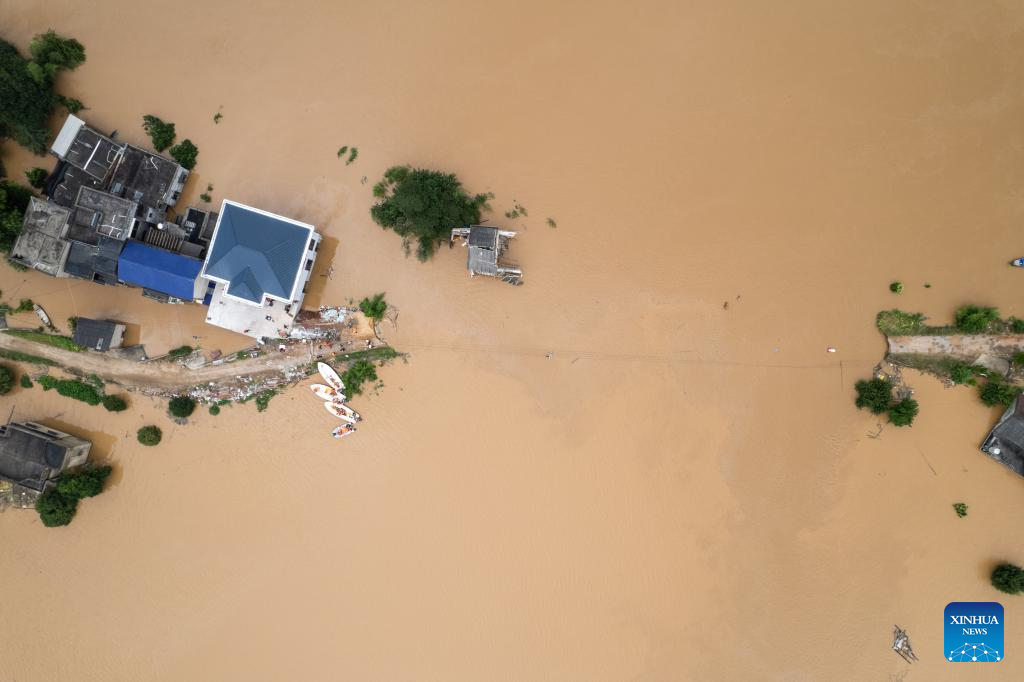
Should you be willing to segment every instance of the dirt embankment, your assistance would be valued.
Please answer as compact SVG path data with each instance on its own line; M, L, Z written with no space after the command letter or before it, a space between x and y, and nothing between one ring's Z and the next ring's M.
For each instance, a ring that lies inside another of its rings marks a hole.
M322 349L319 344L292 344L283 352L268 352L253 358L241 359L216 365L208 364L197 369L189 369L177 362L161 361L140 362L88 351L76 352L30 341L6 334L0 334L0 349L33 355L55 362L69 370L85 374L95 374L105 380L116 383L130 389L147 390L178 390L210 382L231 379L244 375L255 377L279 373L311 361L316 354L332 352L325 343Z

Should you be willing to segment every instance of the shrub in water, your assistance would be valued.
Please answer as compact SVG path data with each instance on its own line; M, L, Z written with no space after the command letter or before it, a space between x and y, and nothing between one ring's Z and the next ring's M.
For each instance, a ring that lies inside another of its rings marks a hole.
M15 373L8 367L0 364L0 395L8 393L13 386Z
M77 472L65 473L58 478L56 488L63 496L76 499L81 499L98 495L103 491L105 481L112 472L112 467L108 466L89 468Z
M115 395L107 395L102 398L102 405L109 411L115 412L118 411L123 411L127 409L127 402L122 398Z
M75 515L77 507L77 498L65 496L54 488L46 491L37 499L35 507L44 526L51 527L64 526L69 524Z
M993 571L991 577L991 583L996 589L1009 594L1018 594L1024 591L1024 569L1013 564L1008 563L1004 563L997 566Z
M868 380L860 380L855 385L857 396L855 403L858 408L862 409L866 408L875 414L881 414L887 410L892 402L892 383L884 379L874 378Z
M137 440L142 444L148 446L156 446L161 440L162 436L162 432L157 426L149 425L139 429L137 433Z
M998 310L990 307L983 307L971 305L961 307L956 313L955 318L955 323L958 330L964 333L973 334L986 332L993 322L998 321Z
M889 416L889 421L895 426L899 427L912 425L914 419L917 415L919 410L919 406L916 400L908 397L898 402L890 409Z
M979 391L980 398L985 405L990 406L994 406L999 405L1007 407L1013 403L1020 391L1016 386L1010 385L996 379L991 379L982 385Z
M894 293L898 294L902 293L904 287L902 283L897 281L893 281L889 286L890 291Z
M178 396L170 400L168 409L172 416L180 418L186 418L192 414L195 408L196 403L193 399L187 396Z

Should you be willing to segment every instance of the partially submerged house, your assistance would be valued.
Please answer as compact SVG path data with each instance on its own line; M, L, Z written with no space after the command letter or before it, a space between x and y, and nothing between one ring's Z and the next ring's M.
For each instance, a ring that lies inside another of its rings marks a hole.
M458 238L468 247L467 266L471 276L479 274L498 278L512 285L519 285L523 283L521 269L514 265L503 261L502 256L507 248L508 241L516 236L516 232L503 230L493 227L475 225L463 228L456 228L451 231L450 245Z
M109 192L137 203L139 207L138 218L145 223L156 224L165 220L168 208L176 204L183 190L189 174L188 170L166 157L129 145L125 145L120 158L111 174Z
M137 203L88 187L81 187L70 216L67 237L71 244L64 270L68 275L112 286L118 282L117 262L125 242L134 229Z
M64 270L71 244L66 238L71 211L67 208L54 203L41 200L33 196L25 213L22 229L9 254L10 259L26 267L40 271L55 277L66 276Z
M87 461L91 445L88 441L34 422L13 422L0 427L0 479L35 492L42 492L54 484L55 479L64 471L83 465Z
M995 460L1006 466L1019 475L1024 477L1024 394L1018 396L1011 407L1009 407L983 442L981 450Z
M112 349L116 349L122 346L126 326L117 322L79 317L76 322L73 338L75 343L86 348L100 352L105 352Z
M315 230L314 226L225 199L220 211L202 269L202 277L215 285L209 297L208 323L262 340L287 337L295 318L301 307L322 237Z
M199 277L204 261L149 244L133 240L126 243L118 259L118 276L122 283L143 288L143 296L165 303L180 303L201 300L207 287L207 282Z
M177 202L188 178L189 171L172 160L160 155L128 144L117 142L91 128L81 119L69 114L50 150L60 161L46 186L46 194L59 204L71 207L82 187L103 190L113 195L133 202L137 212L132 216L145 223L156 224L166 219L167 209Z

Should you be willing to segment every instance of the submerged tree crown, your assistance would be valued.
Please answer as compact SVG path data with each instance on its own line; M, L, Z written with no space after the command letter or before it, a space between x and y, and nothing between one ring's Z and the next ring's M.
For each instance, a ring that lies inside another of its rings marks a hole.
M449 237L452 228L480 223L482 211L486 209L489 194L468 195L455 175L426 169L414 169L409 166L393 166L386 171L383 178L374 188L374 194L380 201L371 208L371 218L384 228L393 230L403 238L403 245L408 254L415 240L417 259L427 261L435 252L439 242Z

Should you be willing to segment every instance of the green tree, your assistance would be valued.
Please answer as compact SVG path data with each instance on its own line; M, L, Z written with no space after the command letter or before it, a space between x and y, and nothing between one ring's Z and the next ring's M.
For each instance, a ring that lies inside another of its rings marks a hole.
M15 375L11 368L4 365L0 365L0 395L8 394L14 385L14 379Z
M9 137L22 146L37 154L44 154L47 148L48 120L57 102L49 82L38 82L29 72L30 62L21 55L15 46L0 39L0 138Z
M191 346L187 345L182 345L184 346L177 347L168 351L168 356L173 358L177 358L187 356L191 354L194 350Z
M967 516L968 512L968 505L964 503L954 503L953 506L955 512L959 518L963 518Z
M20 380L20 384L23 388L28 389L33 388L33 382L28 374L22 374Z
M950 367L950 379L956 384L966 384L973 381L974 373L973 367L965 363L957 362Z
M898 281L893 281L889 286L890 291L893 293L899 294L903 292L904 287L902 283Z
M859 380L855 385L857 396L855 403L859 409L868 409L875 414L881 414L888 410L893 400L892 394L893 386L890 381L876 377L869 380Z
M56 483L56 489L62 495L68 498L81 499L96 496L103 491L105 481L112 472L112 467L107 466L82 469L76 472L68 472L61 474Z
M889 413L889 421L896 427L911 426L919 410L919 406L917 401L908 397L901 400L891 407Z
M38 378L38 383L43 387L44 391L55 389L60 395L84 402L90 405L99 405L103 398L93 385L77 380L65 379L59 379L46 375Z
M209 407L209 414L214 416L219 415L219 414L221 410L219 406L215 404L214 404Z
M4 180L0 185L0 251L9 252L21 231L24 213L29 203L32 193L29 188ZM0 73L0 89L2 89L2 73ZM0 107L4 106L0 101Z
M174 123L166 122L155 116L146 114L143 118L143 127L145 131L150 138L154 147L157 151L162 152L173 144L176 135Z
M187 138L180 143L171 147L169 153L181 166L189 170L194 168L199 151L197 147Z
M48 85L59 72L64 69L73 70L85 61L86 57L84 46L75 39L62 37L52 30L38 35L30 42L29 51L32 57L32 61L28 66L29 75L38 83Z
M154 446L160 443L162 436L162 431L156 425L147 425L137 430L137 438L138 442L146 446Z
M1000 563L993 571L991 575L991 583L997 589L1005 593L1012 594L1019 594L1024 592L1024 570L1019 566L1008 563Z
M960 332L970 334L976 334L986 332L992 324L1000 319L996 308L975 306L976 305L966 305L957 310L955 317L955 325Z
M986 405L991 407L998 405L1008 407L1013 403L1020 391L1020 389L1015 386L1005 383L998 379L992 378L985 382L979 389L979 395L982 402Z
M168 409L171 415L178 418L186 418L192 414L195 408L196 404L194 400L187 396L176 396L170 400Z
M1024 334L1024 320L1016 317L1012 317L1007 320L1011 332L1015 334Z
M377 323L383 319L388 307L384 293L379 293L370 298L365 298L359 303L359 307L362 313L368 318Z
M48 174L46 170L38 167L35 167L25 172L26 177L30 185L34 188L39 189L43 188L48 178Z
M383 228L393 230L402 237L404 247L409 254L412 242L417 244L416 253L419 260L426 261L433 255L440 241L449 238L452 228L480 223L482 209L486 209L489 196L485 194L468 195L455 175L423 169L413 169L407 165L388 168L383 178L374 188L374 194L380 201L371 208L371 218Z
M71 522L76 513L78 500L73 497L68 497L62 494L54 487L42 493L36 502L35 507L44 526L49 527L65 526Z
M358 360L348 369L342 375L342 381L344 382L346 390L350 395L362 394L362 384L367 381L376 381L378 377L376 369L373 364L365 360Z
M105 395L102 399L102 403L106 410L113 412L123 411L127 409L128 406L126 401L118 395Z

